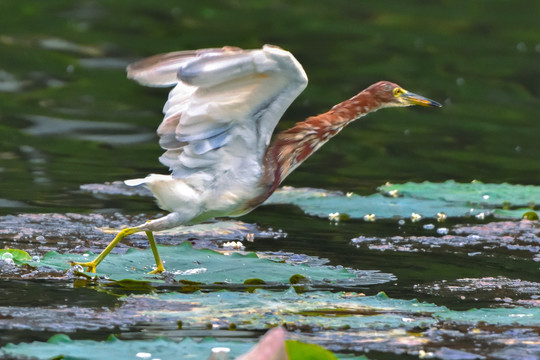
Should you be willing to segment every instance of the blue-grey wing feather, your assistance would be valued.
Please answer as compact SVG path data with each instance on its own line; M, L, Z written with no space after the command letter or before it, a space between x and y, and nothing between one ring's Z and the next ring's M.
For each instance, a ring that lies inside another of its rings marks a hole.
M228 47L157 55L134 64L128 68L128 76L148 86L176 86L170 93L164 108L165 117L158 129L160 144L166 150L159 161L171 169L174 178L185 178L202 171L212 175L238 170L246 164L260 164L274 128L285 110L307 85L307 78L301 66L290 53L275 47L266 46L262 49L250 50Z
M208 153L209 151L216 150L220 148L226 144L229 134L225 131L214 136L199 140L192 141L190 145L193 149L194 153L198 155L202 155Z

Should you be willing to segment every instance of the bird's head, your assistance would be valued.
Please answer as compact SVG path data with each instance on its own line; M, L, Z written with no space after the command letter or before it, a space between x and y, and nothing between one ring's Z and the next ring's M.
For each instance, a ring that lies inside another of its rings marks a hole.
M400 107L418 105L428 107L441 107L442 105L435 101L408 91L396 84L388 81L381 81L372 85L367 90L375 98L379 101L382 107Z

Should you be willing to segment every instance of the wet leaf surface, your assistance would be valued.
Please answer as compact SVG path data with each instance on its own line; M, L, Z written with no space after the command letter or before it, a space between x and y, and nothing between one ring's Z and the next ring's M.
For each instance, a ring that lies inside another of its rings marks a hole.
M152 295L131 295L122 298L118 307L99 311L72 307L61 307L54 309L42 309L43 316L35 316L30 322L25 309L1 309L4 318L9 314L11 320L4 319L0 325L13 324L12 330L28 327L33 327L59 332L74 332L79 329L115 329L121 339L152 339L165 333L168 339L179 340L204 329L221 330L223 336L234 336L235 332L256 331L283 324L290 332L288 338L321 344L334 351L342 352L387 351L390 347L393 352L417 355L424 353L443 358L474 358L498 356L502 350L507 354L538 354L540 339L540 311L538 307L527 308L521 307L452 311L447 308L413 300L392 299L381 293L375 296L366 296L356 293L309 292L299 294L292 289L284 292L257 290L252 293L222 291L218 292L185 294L171 292ZM4 351L44 350L47 346L43 342L25 345L4 347ZM452 347L440 346L447 338L455 339ZM80 349L92 344L81 340L75 348ZM51 317L61 321L50 321ZM51 310L52 314L44 315ZM511 358L506 355L501 358ZM121 330L128 328L132 331Z
M112 336L106 341L74 340L65 335L57 335L52 337L46 342L35 342L27 344L9 345L0 350L0 354L7 356L19 356L30 357L34 359L49 359L58 357L81 360L98 358L103 359L114 358L151 359L210 359L213 354L222 354L244 360L259 360L263 358L260 354L254 354L249 350L258 344L251 341L231 340L219 340L212 338L194 339L186 338L176 342L162 338L144 341L136 340L120 340ZM297 341L286 341L287 357L272 357L276 360L299 360L303 359L322 360L342 359L357 360L364 360L368 359L362 356L334 355L329 351L318 346ZM272 355L268 348L262 353L267 356ZM220 355L214 355L217 359Z
M520 185L504 183L500 184L489 184L478 181L473 181L470 183L458 183L452 180L441 183L426 182L418 183L409 182L402 184L389 184L378 187L379 191L390 196L399 196L410 197L420 199L429 199L433 200L440 199L450 203L462 203L467 204L471 207L481 206L482 207L489 206L502 208L503 206L512 207L526 207L530 205L540 204L540 187L531 185Z
M119 255L111 254L99 265L95 277L114 281L131 280L156 283L190 281L205 284L243 284L249 279L261 279L263 284L288 284L291 277L298 274L308 279L310 284L316 285L332 284L344 286L353 286L373 284L387 282L394 279L393 275L379 273L375 271L361 271L349 269L339 269L327 266L316 267L303 264L296 265L260 258L254 253L243 254L233 251L226 251L222 253L205 249L194 249L187 241L180 245L168 247L164 246L158 246L161 258L167 270L164 274L156 275L147 274L152 268L153 255L150 249L142 250L129 250L124 254ZM54 252L46 253L39 262L28 262L29 265L50 267L67 271L71 270L70 261L84 262L92 259L95 254L61 254ZM85 274L94 277L92 273Z
M72 340L67 337L56 337L43 344L37 342L18 345L9 345L2 350L5 356L25 356L40 359L49 359L60 356L72 359L86 359L129 358L133 359L156 358L168 359L181 358L207 359L212 353L212 348L221 347L230 348L230 356L239 356L250 349L254 343L235 341L222 341L208 338L200 341L195 341L189 338L183 340L179 342L163 339L140 341L136 340L124 341L113 338L107 341L79 340Z
M174 284L184 280L196 282L200 285L219 284L228 285L241 284L250 279L261 279L262 285L275 286L289 284L292 276L302 276L310 286L355 286L388 282L394 278L392 274L330 267L324 265L324 260L289 253L255 254L235 249L240 243L229 240L284 237L285 233L260 230L254 225L231 221L227 222L215 222L156 233L157 242L176 246L161 246L159 251L168 272L161 275L148 275L154 263L153 256L144 236L132 235L130 239L117 247L98 268L97 278L113 281L132 280L145 282ZM105 233L109 237L118 231L108 228L93 228L103 225L113 226L133 222L133 218L128 219L121 215L107 216L96 214L87 215L71 214L27 214L16 216L6 216L1 219L6 226L2 231L5 239L12 237L8 244L30 250L30 254L38 254L33 258L21 250L3 250L10 258L17 253L17 263L31 266L21 266L0 260L0 271L4 276L14 278L73 278L78 270L70 266L71 261L91 261L96 255L89 252L93 249L96 253L102 250L98 246L104 246L102 239ZM147 248L144 250L134 250L133 246ZM221 252L212 251L204 248L212 248ZM57 251L68 251L62 255ZM8 229L17 229L13 233Z
M13 260L14 263L18 263L19 264L33 260L32 259L29 255L29 254L22 250L14 249L1 249L0 252L0 259L4 260Z
M361 196L351 193L329 192L321 189L284 187L280 189L267 200L265 204L292 204L298 206L309 215L332 218L332 214L344 214L351 218L362 219L369 219L370 214L374 219L409 218L416 219L414 214L418 214L418 218L439 218L441 213L448 217L458 217L462 218L477 217L483 218L492 215L503 218L521 218L523 214L531 209L504 210L503 207L511 205L504 203L512 198L512 206L526 206L531 204L540 203L540 187L503 184L481 184L477 183L461 184L449 181L444 183L409 183L401 185L391 185L378 187L383 194L375 194L368 196Z

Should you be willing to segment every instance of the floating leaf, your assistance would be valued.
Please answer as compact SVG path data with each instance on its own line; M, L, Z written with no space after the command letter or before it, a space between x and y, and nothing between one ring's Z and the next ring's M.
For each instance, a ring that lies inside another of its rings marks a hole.
M522 307L495 309L474 309L466 311L453 311L443 306L411 300L392 299L383 293L372 296L349 292L334 292L320 291L298 294L292 288L284 292L279 292L257 289L253 293L224 291L192 294L172 293L152 295L132 295L122 299L121 311L133 311L142 305L140 313L154 323L165 323L172 320L181 320L183 329L200 328L209 323L215 328L228 329L231 323L237 324L238 328L255 330L285 323L295 327L315 327L320 330L336 330L347 328L352 331L381 330L394 328L411 329L415 327L434 326L441 320L450 320L454 322L473 326L480 322L497 325L511 325L518 317L521 325L529 325L540 326L540 308L527 309Z
M331 352L318 345L314 344L309 344L298 341L288 340L286 343L286 350L290 360L337 360L337 357Z
M185 338L179 342L161 338L150 341L134 340L120 340L111 335L107 341L81 340L73 340L65 334L58 334L53 336L46 342L37 342L16 344L9 344L0 349L0 355L38 359L67 358L75 360L112 359L209 359L213 353L217 353L221 350L228 354L227 358L236 358L244 360L259 360L261 354L269 355L269 347L274 348L283 346L282 336L272 343L272 334L280 328L275 328L267 333L261 340L265 347L261 352L257 352L257 343L241 341L227 341L210 338L205 338L200 341L195 341L190 338ZM289 360L336 360L341 358L351 360L367 360L364 356L358 357L343 355L337 357L329 351L317 345L287 340L285 346Z
M21 264L32 260L32 258L26 251L15 249L1 249L0 252L0 260L3 259L11 259L17 264Z
M142 338L151 339L166 333L169 338L185 337L192 329L202 336L223 331L227 337L231 328L237 331L261 331L280 324L290 331L289 339L319 344L332 351L349 352L381 351L414 354L428 347L442 353L472 351L488 356L507 344L505 350L512 346L518 346L524 351L533 351L540 341L540 307L488 308L472 309L465 311L451 310L443 306L412 300L393 299L383 293L373 296L365 296L359 293L319 291L298 294L292 288L283 292L256 290L252 293L223 291L186 294L172 292L149 295L130 295L122 298L119 306L109 309L94 310L60 305L56 307L27 308L25 318L18 318L24 310L19 308L0 309L0 315L9 314L10 318L4 320L10 329L46 329L53 332L61 329L72 332L79 330L120 328L120 336L137 340ZM73 347L74 351L86 351L95 358L101 358L91 351L100 344L109 346L110 342L95 342L79 341L70 343L65 336L52 338L57 345L54 351L64 351ZM48 344L34 343L8 346L0 351L7 354L29 348L36 352L24 353L54 356ZM154 340L138 343L147 345L147 353L154 355L156 344L169 345L181 354L181 343ZM440 337L461 338L468 340L454 343L452 349L440 348ZM138 342L124 341L119 343L119 349L131 349ZM63 320L70 322L70 326L64 328ZM501 347L488 346L497 342ZM144 328L143 332L137 331L137 326ZM32 310L36 315L31 317Z
M494 212L495 215L500 218L513 218L520 219L535 220L539 220L534 218L534 216L530 219L524 216L526 214L531 214L529 215L535 214L535 212L528 208L519 208L517 209L495 209Z
M250 279L258 279L257 284L271 283L275 285L284 284L289 284L289 279L294 275L300 275L308 279L312 285L323 284L339 284L345 286L361 285L383 283L394 279L393 275L380 273L376 271L361 271L349 269L339 269L328 266L310 266L303 264L297 265L259 258L255 253L242 254L237 252L220 253L212 250L202 249L194 249L189 242L176 246L158 246L161 257L168 272L165 276L169 282L173 278L178 281L184 280L206 284L218 283L223 284L241 284ZM118 281L125 280L155 282L165 282L163 275L148 275L154 260L151 250L130 249L124 254L109 254L97 268L96 276ZM94 258L95 254L60 254L53 251L45 255L39 263L29 262L32 266L46 266L58 269L69 270L69 261L88 261Z
M531 185L491 184L484 184L478 181L470 183L458 183L450 180L443 183L433 183L429 182L392 185L385 185L378 188L381 193L367 196L361 196L354 194L345 195L340 192L331 192L319 189L285 187L278 190L264 204L293 204L298 206L309 215L334 218L336 214L346 214L350 217L358 219L365 218L381 219L396 218L409 218L413 213L430 218L437 218L438 213L444 213L450 217L460 217L476 215L483 216L493 214L500 217L509 218L521 218L524 212L531 209L515 211L506 211L501 209L508 207L508 201L512 207L521 207L540 202L540 187Z
M109 359L206 359L212 354L212 348L218 347L229 348L231 357L240 355L249 350L253 343L214 340L216 339L206 338L198 342L188 338L178 342L160 338L151 341L133 340L126 341L117 339L113 337L106 341L80 340L72 340L64 335L55 335L47 342L38 342L15 344L9 344L0 350L0 355L9 356L21 356L37 359L66 358L80 360Z
M458 183L452 180L449 180L442 183L434 183L427 181L420 183L409 182L404 184L389 184L378 187L378 191L385 193L393 193L395 190L399 196L412 197L418 199L441 200L450 203L462 203L472 205L478 204L483 206L487 205L501 207L507 202L512 206L527 206L532 203L540 203L540 186L526 185L515 185L506 183L496 184L485 184L479 181L474 181L470 183Z
M184 329L199 329L207 324L212 324L212 329L229 329L231 323L236 324L238 330L253 330L281 324L290 331L291 339L320 344L331 351L348 352L383 351L397 353L417 354L427 347L438 350L441 337L456 337L456 333L461 334L466 341L454 344L451 349L443 347L436 352L460 354L460 358L475 358L475 352L482 348L481 353L487 355L500 349L488 346L493 343L518 345L524 351L535 351L540 338L536 332L540 329L540 308L525 308L473 309L465 311L454 311L442 306L411 300L392 299L382 293L375 296L365 296L354 293L313 292L298 294L291 289L282 293L256 289L254 293L236 293L223 291L210 293L184 294L173 293L125 297L125 303L119 308L133 311L139 302L148 308L140 313L150 317L156 334L167 329L167 325L181 319ZM469 343L474 343L477 348L470 348ZM162 329L154 324L162 324ZM509 326L516 330L508 331Z
M381 194L375 194L368 196L362 196L354 194L347 196L339 192L328 192L319 189L303 188L286 188L275 192L273 196L268 199L265 204L292 204L299 207L309 215L328 218L330 214L341 213L347 214L349 218L361 219L374 213L374 219L406 218L410 218L412 213L417 213L424 217L437 218L438 213L443 212L452 217L470 216L470 206L463 204L454 204L441 200L427 200L404 197L388 197Z

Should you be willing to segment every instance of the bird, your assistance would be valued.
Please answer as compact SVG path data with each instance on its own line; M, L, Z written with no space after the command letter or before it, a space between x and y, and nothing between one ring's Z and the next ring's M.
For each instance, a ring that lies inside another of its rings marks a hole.
M278 187L286 177L312 154L354 120L382 108L418 105L428 107L442 107L440 103L408 91L388 80L375 83L351 98L332 107L329 111L306 119L272 137L275 128L284 113L307 85L308 79L303 67L290 52L273 45L265 45L259 49L246 50L230 46L189 51L179 51L155 55L131 64L127 67L127 77L145 86L158 87L173 87L163 108L164 118L157 130L160 146L165 150L159 161L170 169L170 175L151 174L141 179L126 180L125 184L131 186L145 186L153 193L159 207L170 213L137 226L124 228L95 259L89 262L71 262L86 267L86 272L95 272L98 265L123 238L138 232L146 232L157 265L151 275L165 271L152 233L181 226L196 224L217 217L238 217L251 211L263 203Z

